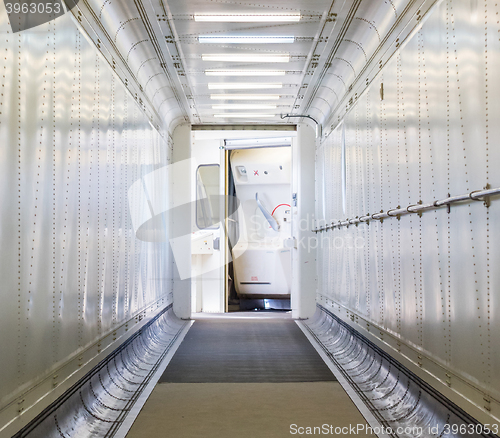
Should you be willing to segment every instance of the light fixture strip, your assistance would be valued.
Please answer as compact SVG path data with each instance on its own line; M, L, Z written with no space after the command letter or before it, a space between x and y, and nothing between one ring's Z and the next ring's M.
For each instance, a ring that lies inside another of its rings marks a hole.
M283 70L205 70L205 75L210 76L283 76L287 73Z
M226 44L289 44L294 43L295 39L293 36L199 36L198 39L199 43Z
M232 110L230 109L237 110L256 110L265 109L272 110L277 108L277 105L267 104L217 104L212 106L212 110Z
M281 83L252 83L248 82L238 83L208 83L208 87L210 90L219 89L281 89L284 85Z
M214 100L277 100L281 97L277 94L210 94L210 98Z
M202 54L202 60L205 61L232 62L269 63L282 63L290 61L290 54L280 54L276 55L266 54Z
M194 20L200 22L298 22L301 18L301 13L269 14L253 14L194 14Z
M225 146L231 146L235 148L247 146L262 146L287 145L291 145L292 137L288 136L289 137L272 137L268 138L246 139L225 139Z

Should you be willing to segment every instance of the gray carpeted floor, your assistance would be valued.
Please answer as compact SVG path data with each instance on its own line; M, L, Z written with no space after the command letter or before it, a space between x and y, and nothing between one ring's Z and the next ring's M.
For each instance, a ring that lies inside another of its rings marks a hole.
M158 383L171 382L169 383L263 383L336 381L334 376L294 321L290 319L221 319L197 320L191 328Z

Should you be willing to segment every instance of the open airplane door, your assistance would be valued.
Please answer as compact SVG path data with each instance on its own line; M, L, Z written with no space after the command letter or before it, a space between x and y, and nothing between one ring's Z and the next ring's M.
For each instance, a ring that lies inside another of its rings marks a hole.
M230 159L236 194L244 216L238 220L239 238L237 243L232 249L236 290L240 299L289 299L291 291L291 249L287 245L291 240L292 229L291 224L291 183L292 171L291 138L273 139L264 145L262 139L252 141L245 140L246 148L232 150ZM236 147L236 141L226 141L226 148Z

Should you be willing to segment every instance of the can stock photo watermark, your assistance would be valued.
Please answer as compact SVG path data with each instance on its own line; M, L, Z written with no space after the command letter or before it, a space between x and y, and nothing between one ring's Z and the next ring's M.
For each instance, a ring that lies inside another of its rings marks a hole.
M306 426L295 424L290 425L289 432L291 435L304 436L314 435L359 436L406 436L416 438L432 436L446 436L459 434L462 436L471 435L492 434L499 434L499 424L465 424L438 424L423 426L371 426L365 423L351 424L344 426L337 426L326 423L319 426Z

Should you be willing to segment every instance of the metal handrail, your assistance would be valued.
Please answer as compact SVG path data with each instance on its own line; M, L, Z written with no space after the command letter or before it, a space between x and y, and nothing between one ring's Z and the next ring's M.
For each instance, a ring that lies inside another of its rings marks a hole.
M403 208L399 207L384 211L372 214L367 214L363 216L341 221L333 222L329 225L311 230L316 233L326 231L330 229L345 227L349 227L349 225L353 225L357 226L361 223L368 223L372 220L382 220L395 217L399 219L402 216L415 213L420 215L424 212L430 210L434 210L445 206L449 208L454 204L471 201L482 201L488 208L490 204L490 197L500 195L500 188L496 188L492 189L487 186L485 189L471 192L466 194L455 196L448 196L447 198L428 203L423 203L413 204Z

